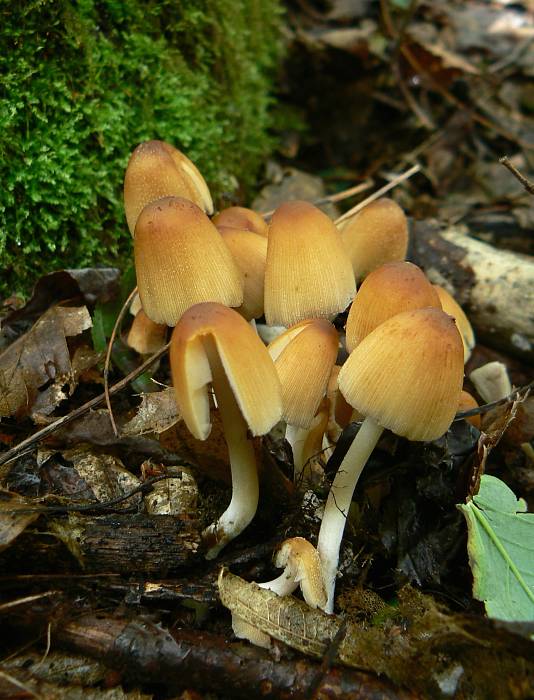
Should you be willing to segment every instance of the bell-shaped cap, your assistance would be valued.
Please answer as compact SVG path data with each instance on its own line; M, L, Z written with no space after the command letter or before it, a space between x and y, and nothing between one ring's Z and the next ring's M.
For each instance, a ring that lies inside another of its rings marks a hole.
M268 232L268 225L262 216L251 209L244 207L234 206L221 210L212 220L217 227L227 227L235 229L247 230L267 238Z
M346 308L355 295L355 283L351 263L342 245L340 235L332 221L316 207L304 201L290 201L281 205L274 213L269 227L267 261L265 279L265 316L268 324L290 326L307 318L330 318Z
M237 266L243 275L244 285L244 293L243 304L238 310L248 321L262 316L264 312L264 284L267 249L267 239L251 231L226 227L220 227L220 233L225 243L229 249Z
M456 413L462 389L463 369L463 347L461 338L453 318L434 307L400 313L390 318L365 337L350 355L339 374L339 387L347 401L361 413L374 419L379 425L411 440L424 441L436 439L447 431Z
M480 407L476 400L469 392L462 390L460 397L458 408L457 407L458 412L470 411L471 410ZM475 427L480 430L481 426L481 418L480 414L475 414L464 419Z
M191 307L183 316L173 331L170 350L170 359L173 383L179 408L187 427L196 438L203 440L207 438L211 428L208 386L212 377L209 360L209 355L204 344L207 338L214 344L239 408L253 435L264 435L281 419L280 383L272 360L258 335L242 316L235 311L216 303L202 303Z
M349 312L346 328L346 348L350 353L372 330L389 318L400 312L419 308L432 307L440 309L441 305L436 291L419 267L409 262L393 262L381 266L369 274L360 287Z
M174 326L185 311L194 304L206 301L214 301L230 306L240 306L243 300L243 280L229 250L215 227L201 209L188 200L177 197L166 197L146 206L140 214L136 227L134 241L135 264L139 293L144 311L155 322Z
M162 348L166 343L167 326L163 324L157 324L150 319L141 308L136 314L129 331L127 339L127 344L136 351L141 354L153 354Z
M132 153L125 173L124 184L124 203L127 222L130 231L133 236L137 220L141 212L146 205L158 199L169 196L183 197L195 203L208 214L213 213L213 203L207 184L196 166L181 152L166 142L155 140L140 143Z
M338 348L338 333L332 324L324 319L311 319L302 322L290 328L271 342L267 349L275 364L282 388L283 419L290 425L305 428L310 427L322 399L326 393L331 372L336 360Z
M406 217L403 211L393 200L386 198L381 198L369 204L345 222L340 227L343 244L352 264L355 277L357 281L365 277L372 271L384 263L405 260L408 244L408 226Z
M443 310L454 318L460 332L464 346L464 363L467 362L476 343L475 338L474 331L468 318L462 308L450 293L444 288L438 285L433 285L438 295Z

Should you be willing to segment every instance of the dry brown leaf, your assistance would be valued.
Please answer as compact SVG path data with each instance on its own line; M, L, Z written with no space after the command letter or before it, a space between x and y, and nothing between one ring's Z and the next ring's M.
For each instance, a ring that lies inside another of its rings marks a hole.
M159 434L167 430L177 423L181 419L176 403L174 389L170 387L162 391L142 395L142 402L138 409L137 413L129 422L125 424L121 432L125 435L135 436L153 432Z
M169 478L153 483L151 492L144 498L147 513L154 515L188 515L195 516L197 512L198 497L199 493L197 484L190 470L176 465L165 470Z
M35 512L27 512L32 506L17 494L6 491L0 491L0 551L5 550L22 531L30 524L38 518L40 514Z
M0 355L0 416L23 416L32 413L49 415L57 405L71 393L76 383L75 374L72 367L66 337L77 335L93 325L87 307L65 307L57 306L48 310L34 325L31 329L12 344Z

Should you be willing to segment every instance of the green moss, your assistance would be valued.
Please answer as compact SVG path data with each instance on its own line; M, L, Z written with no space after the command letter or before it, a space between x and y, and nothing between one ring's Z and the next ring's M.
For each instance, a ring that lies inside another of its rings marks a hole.
M3 273L0 279L0 295L23 289L41 273L62 266L70 267L100 263L115 263L130 253L131 243L122 212L122 178L129 155L138 142L151 138L165 139L184 151L200 167L216 199L254 182L260 163L272 146L268 131L270 126L271 86L280 53L280 0L81 0L71 3L64 0L37 0L24 3L10 3L0 10L2 49L0 56L1 91L0 114L0 263Z

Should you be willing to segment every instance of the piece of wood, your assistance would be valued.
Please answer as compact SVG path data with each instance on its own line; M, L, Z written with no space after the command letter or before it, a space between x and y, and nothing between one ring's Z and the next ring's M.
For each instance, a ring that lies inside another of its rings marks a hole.
M433 283L444 286L465 309L478 338L491 346L530 361L534 361L534 258L495 248L469 236L459 227L442 228L438 224L426 221L413 224L409 259L421 267Z

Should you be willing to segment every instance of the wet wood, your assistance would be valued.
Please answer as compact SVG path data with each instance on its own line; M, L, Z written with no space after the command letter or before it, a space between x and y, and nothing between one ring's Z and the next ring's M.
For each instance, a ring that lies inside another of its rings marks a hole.
M471 237L458 227L443 228L432 222L416 222L412 228L412 240L410 250L410 259L424 269L432 282L444 286L465 309L479 339L491 346L530 361L534 361L534 261L532 257L496 248Z

